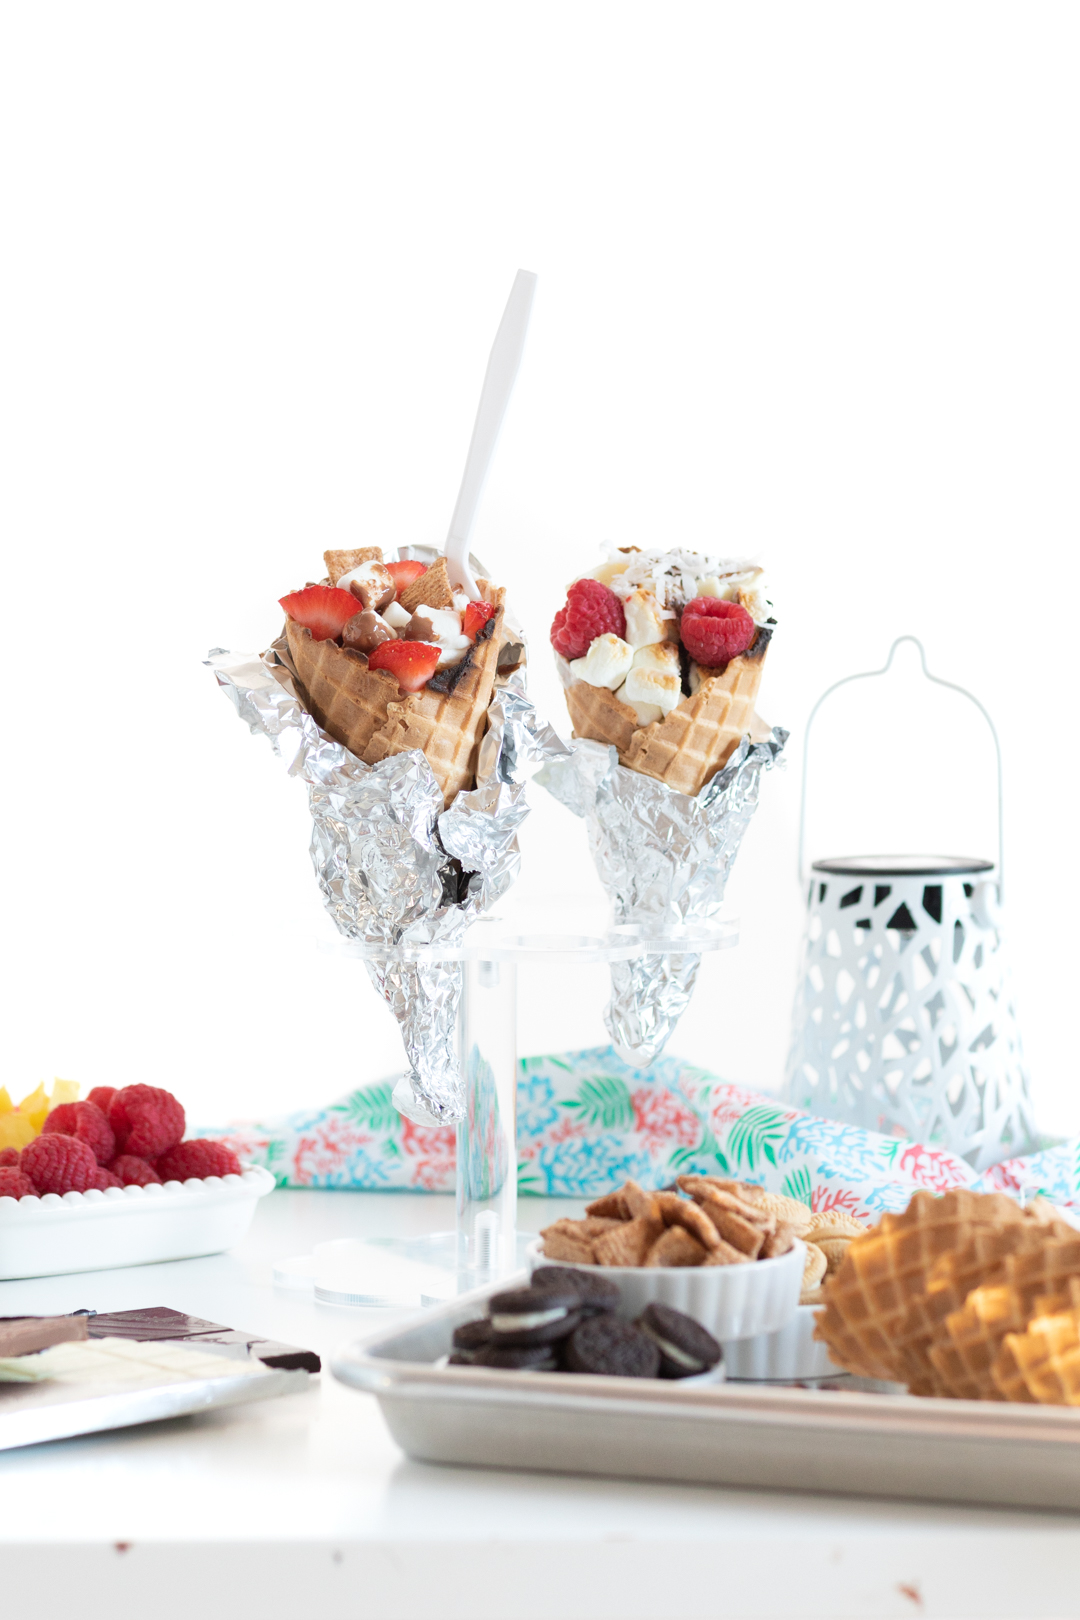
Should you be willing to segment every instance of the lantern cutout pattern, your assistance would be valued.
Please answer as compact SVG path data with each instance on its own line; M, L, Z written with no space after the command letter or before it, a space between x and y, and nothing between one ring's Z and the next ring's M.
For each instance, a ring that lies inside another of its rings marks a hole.
M799 850L801 875L809 881L809 913L785 1088L790 1103L819 1115L950 1150L980 1170L1030 1150L1037 1141L1020 1038L1012 1001L1002 927L1002 783L1000 746L989 714L972 694L929 673L922 645L912 636L896 640L882 669L846 677L825 692L811 711L806 734ZM926 679L969 697L987 720L997 750L999 841L996 881L992 862L961 857L925 856L845 857L815 862L809 875L803 865L809 732L821 704L842 684L885 674L904 640L916 643Z

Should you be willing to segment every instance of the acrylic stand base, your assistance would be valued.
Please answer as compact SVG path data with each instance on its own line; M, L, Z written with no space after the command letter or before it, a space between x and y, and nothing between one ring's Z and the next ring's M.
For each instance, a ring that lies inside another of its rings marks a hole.
M518 1240L516 1124L518 967L533 963L576 965L637 960L651 956L703 954L733 947L738 941L738 924L729 917L698 925L651 929L630 925L578 933L541 928L523 933L521 913L512 922L499 917L478 920L457 948L400 949L397 959L461 962L462 978L459 1042L468 1111L457 1129L456 1231L419 1238L352 1240L320 1245L314 1256L281 1263L274 1275L279 1286L312 1287L319 1303L348 1306L432 1304L514 1273L523 1265L523 1243ZM386 950L339 939L320 944L321 949L362 959L386 959Z

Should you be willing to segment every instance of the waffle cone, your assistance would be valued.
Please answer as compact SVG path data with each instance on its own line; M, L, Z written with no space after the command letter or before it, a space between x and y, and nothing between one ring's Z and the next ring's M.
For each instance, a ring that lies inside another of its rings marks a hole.
M1036 1303L1034 1315L1023 1334L1007 1334L991 1370L994 1382L1006 1400L1052 1404L1080 1405L1080 1278L1073 1277L1064 1293L1040 1298Z
M680 792L693 797L723 767L743 736L761 723L753 713L769 639L760 632L753 646L762 646L730 661L721 674L700 671L703 677L697 693L684 699L667 715L642 728L634 710L611 691L574 680L565 691L575 737L587 738L616 747L622 765L663 782Z
M974 1289L959 1310L945 1316L927 1353L945 1393L955 1398L1002 1400L1006 1394L993 1372L1008 1335L1024 1335L1042 1299L1067 1292L1072 1278L1080 1277L1080 1233L1061 1223L1041 1226L1042 1243L1005 1257L1003 1282ZM1014 1379L1012 1370L1003 1362L999 1369L1008 1386Z
M978 1228L993 1228L1024 1218L1016 1203L1000 1194L980 1194L957 1188L939 1198L920 1188L901 1215L886 1215L877 1227L852 1241L836 1273L824 1285L825 1307L816 1318L815 1337L827 1344L834 1360L860 1375L893 1381L906 1381L905 1362L897 1350L895 1334L908 1317L913 1301L925 1293L933 1265L946 1253L966 1247Z
M478 748L486 727L500 649L503 643L504 591L479 580L482 596L497 607L491 634L474 647L468 667L452 692L443 694L428 688L414 694L402 694L394 677L386 672L369 669L365 657L330 640L315 642L310 631L289 619L285 633L305 706L324 731L369 765L414 748L424 752L448 805L458 792L474 786Z
M978 1228L965 1246L942 1255L930 1271L924 1293L915 1295L894 1334L895 1357L912 1394L943 1395L948 1393L928 1353L947 1316L961 1309L968 1295L978 1286L999 1283L1005 1278L1005 1261L1010 1254L1039 1247L1045 1240L1045 1228L1035 1219L1024 1215L1021 1219L1009 1219L1000 1226Z

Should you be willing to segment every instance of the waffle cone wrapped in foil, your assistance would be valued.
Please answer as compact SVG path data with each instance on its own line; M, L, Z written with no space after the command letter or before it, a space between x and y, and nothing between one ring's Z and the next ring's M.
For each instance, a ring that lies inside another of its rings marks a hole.
M470 924L511 887L519 867L517 831L528 812L521 770L523 760L551 760L567 751L526 698L522 665L496 675L476 758L475 787L454 793L444 807L444 791L422 751L412 747L368 765L323 730L305 706L285 636L261 656L212 651L207 662L252 733L265 735L293 775L306 783L313 822L311 856L327 909L342 936L396 953L403 949L459 945ZM401 960L391 955L366 961L367 971L400 1025L410 1072L394 1091L398 1110L421 1124L452 1125L465 1115L465 1096L457 1049L457 1026L462 980L460 962Z
M693 798L619 763L616 748L587 739L574 739L570 756L547 763L536 779L575 814L585 819L596 870L612 904L615 925L638 924L652 931L713 920L721 908L727 878L758 800L761 772L771 767L784 747L788 732L774 727L762 741L741 737L726 764ZM660 1055L692 996L700 962L699 954L679 953L611 963L612 996L603 1017L619 1057L635 1067L645 1067Z

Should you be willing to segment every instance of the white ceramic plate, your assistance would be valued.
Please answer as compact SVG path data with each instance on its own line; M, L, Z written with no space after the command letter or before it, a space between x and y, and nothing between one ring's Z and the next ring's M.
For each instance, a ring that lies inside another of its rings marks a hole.
M728 1377L737 1380L790 1382L812 1380L849 1375L830 1359L827 1346L812 1337L817 1306L799 1306L791 1320L778 1330L751 1338L735 1340L724 1344L725 1363Z
M797 1240L792 1250L776 1259L724 1266L667 1268L574 1266L574 1270L595 1271L618 1284L621 1294L620 1317L635 1319L650 1302L660 1302L692 1316L722 1342L751 1338L784 1327L797 1311L805 1258L805 1245ZM530 1275L538 1266L564 1264L545 1258L539 1238L526 1251Z
M260 1166L246 1165L240 1174L88 1192L0 1199L0 1281L108 1269L207 1255L230 1248L245 1237L259 1199L274 1188L274 1176Z

